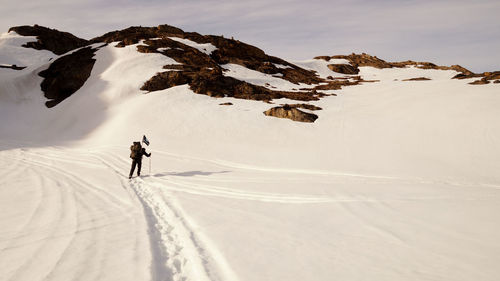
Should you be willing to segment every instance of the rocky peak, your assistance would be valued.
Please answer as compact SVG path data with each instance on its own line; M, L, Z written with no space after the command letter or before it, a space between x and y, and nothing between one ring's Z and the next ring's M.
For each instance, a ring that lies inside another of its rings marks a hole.
M429 62L418 62L410 60L399 62L388 62L378 58L377 56L373 56L365 53L359 54L353 53L349 55L321 56L315 57L315 59L322 59L328 61L332 59L344 59L350 62L350 65L356 69L359 67L368 66L382 69L383 68L402 68L410 66L414 66L418 68L425 69L453 70L461 73L464 75L471 75L474 73L459 65L445 66L439 66ZM331 68L337 67L339 64L333 64Z
M122 30L113 31L87 41L68 33L36 25L14 27L9 30L24 36L37 36L37 41L28 43L25 47L49 50L59 55L81 47L78 51L62 56L53 62L48 69L38 74L44 78L41 87L48 99L47 106L53 107L77 91L88 79L95 61L93 57L96 50L101 47L91 48L90 44L102 42L103 46L113 42L119 42L113 46L120 48L136 44L137 52L161 54L174 60L179 64L163 66L164 71L158 73L143 84L140 89L149 92L167 89L175 86L188 84L194 93L217 97L230 97L264 101L270 103L275 99L283 98L303 102L317 100L328 95L323 91L339 89L344 86L356 85L362 82L377 82L364 80L359 74L359 67L366 66L381 68L402 68L410 66L426 69L454 70L460 73L455 78L461 79L478 77L483 79L474 82L474 84L485 84L492 80L499 81L500 77L499 72L475 74L458 65L440 66L427 62L404 61L400 62L388 62L368 54L357 54L315 57L332 63L327 67L334 72L346 74L348 76L322 78L314 71L305 69L279 58L267 55L263 50L240 41L213 35L204 35L194 32L186 32L176 27L165 25L154 27L133 26ZM257 85L227 75L229 64L235 64L271 77L283 79L298 86L292 90L282 91L271 85ZM269 110L264 114L305 122L315 122L314 114L300 111L298 108L310 110L306 103L299 106L286 105ZM333 59L345 59L348 63L335 63ZM14 66L3 66L14 69ZM424 80L416 77L417 81Z
M90 44L87 40L79 38L67 32L62 32L55 29L51 29L37 25L32 26L19 26L10 28L9 32L13 31L23 36L36 36L38 41L30 42L23 46L30 48L33 48L39 50L48 50L58 55L61 55L67 52L75 49Z
M142 42L136 49L140 52L161 54L173 59L181 65L167 65L163 67L168 71L159 73L153 77L142 86L140 90L151 91L157 91L184 84L189 84L191 89L197 93L217 97L223 97L228 96L237 98L270 101L277 98L287 98L304 101L319 99L323 95L315 91L308 90L292 92L274 90L261 86L255 85L224 75L225 70L222 66L228 64L237 64L252 70L258 71L266 74L277 75L281 78L295 84L299 87L299 83L308 84L318 84L323 81L315 72L303 69L277 57L268 56L265 52L258 48L234 39L229 39L222 36L204 35L192 32L185 32L179 29L166 25L155 27L132 27L119 31L111 32L91 40L91 42L119 42L115 47L121 47ZM192 45L204 45L209 44L215 47L210 53ZM280 69L277 65L281 65Z

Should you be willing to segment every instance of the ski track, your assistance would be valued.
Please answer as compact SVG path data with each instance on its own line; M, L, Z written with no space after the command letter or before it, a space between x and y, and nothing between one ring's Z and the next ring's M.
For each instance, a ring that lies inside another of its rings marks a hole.
M173 202L161 194L161 190L140 178L134 178L129 181L128 187L132 189L143 206L149 229L152 256L153 254L152 274L153 280L181 281L190 280L208 281L210 280L238 280L233 275L230 279L226 277L222 278L218 273L211 270L208 266L211 258L208 252L204 249L196 235ZM127 176L121 172L124 168L118 168L118 165L127 167L129 163L121 158L114 157L114 163L107 161L101 156L95 155L97 159L123 179ZM220 271L227 276L227 272L231 272L230 268L224 268ZM220 267L227 264L223 261L216 265ZM127 187L125 183L124 184L122 179L123 186ZM162 188L165 186L158 186Z
M38 176L38 180L40 181L41 191L37 205L27 222L13 237L10 244L3 248L1 252L7 251L19 247L26 247L31 245L35 245L29 258L22 263L18 267L6 280L29 280L30 269L36 268L40 258L46 251L58 252L61 248L63 250L69 245L66 240L61 247L60 240L56 243L54 238L67 235L70 242L73 238L72 233L75 229L75 225L70 217L75 217L74 210L70 206L75 204L71 200L71 194L57 192L46 197L48 184L58 184L53 178L47 178ZM52 227L39 224L45 222L47 217L53 220ZM65 233L59 230L64 226L69 227L69 231ZM39 237L32 237L31 231L36 230ZM27 161L23 159L18 161L21 162ZM44 263L48 263L45 259ZM45 274L50 274L50 271Z
M5 155L8 165L0 174L2 183L22 175L37 180L36 201L30 210L30 216L22 226L12 232L0 231L3 237L9 237L7 245L0 244L0 263L8 257L8 252L19 247L31 247L29 256L2 280L52 280L72 264L67 261L79 264L78 270L73 270L71 280L96 280L103 279L107 257L106 239L108 228L123 221L132 219L129 209L133 207L129 201L116 197L113 193L82 178L70 170L59 168L56 162L73 163L88 167L105 167L115 175L130 199L140 201L148 230L149 244L152 257L150 272L153 281L213 281L238 279L217 249L201 239L176 203L174 194L180 192L194 195L285 204L314 204L337 203L355 219L389 241L403 247L411 247L401 234L361 213L349 203L355 202L366 206L380 217L397 213L390 201L439 200L457 200L453 197L408 198L380 200L361 196L321 197L302 194L288 194L246 191L236 188L229 188L216 185L217 181L237 183L238 180L213 178L202 184L170 175L159 177L135 178L127 181L129 162L125 157L119 157L108 152L75 150L61 151L50 147L51 154L21 149ZM320 171L285 170L255 167L226 162L186 158L187 159L228 167L235 170L256 170L264 172L324 174ZM349 174L327 174L333 176L364 177L385 181L414 182L407 179L387 177L377 177ZM422 229L429 229L431 226L407 217L408 223L420 224ZM106 218L107 214L116 216L111 223ZM46 252L58 253L51 255L49 259L44 259ZM43 276L32 276L31 272L43 272ZM419 180L418 183L431 184L436 182ZM159 152L170 157L181 158L169 153ZM53 188L58 188L60 192L49 192ZM443 183L451 185L461 185L461 183ZM73 254L84 251L83 256ZM88 153L95 161L88 159ZM141 246L137 240L136 248Z
M128 219L128 206L101 188L82 179L68 170L61 169L54 165L29 158L22 151L20 157L8 157L11 162L18 163L17 165L25 168L25 172L36 174L40 194L37 198L37 204L28 220L11 238L8 245L4 246L0 251L0 261L8 256L9 251L18 248L30 248L31 254L8 275L4 280L51 280L64 268L69 266L68 261L82 265L78 271L74 271L71 280L97 280L102 279L102 261L105 261L106 250L107 232L112 225ZM109 222L108 215L113 215L114 222ZM32 272L38 272L38 276L32 276ZM74 254L83 251L82 255ZM45 255L50 252L50 256Z
M243 164L222 160L214 160L192 157L188 157L168 152L156 151L154 152L178 159L188 159L213 164L218 166L230 168L234 169L256 171L274 173L290 174L319 175L341 177L365 179L372 181L377 180L384 180L388 183L397 181L403 183L412 183L428 185L436 185L434 184L463 187L470 187L470 186L496 189L500 189L500 185L482 182L465 182L433 179L429 179L418 177L399 177L383 175L375 175L343 172L320 170L292 169L288 169L268 167L256 166L248 164Z
M181 180L174 177L167 176L163 178L157 178L153 176L148 178L148 184L152 186L166 190L186 193L204 196L211 196L235 199L257 201L273 203L294 204L312 204L319 203L342 202L376 201L377 200L366 198L342 198L320 197L316 197L300 194L302 195L294 195L279 193L256 192L248 191L243 191L232 188L227 188L214 185L205 185ZM123 173L119 172L118 168L105 163L109 167L110 167L123 177L127 176ZM119 158L123 165L129 165L129 163L120 158ZM119 170L127 171L123 168ZM101 157L100 161L104 161Z
M142 205L148 226L148 231L150 238L150 245L153 258L151 269L152 279L156 281L163 280L171 281L188 280L182 271L182 267L187 264L187 260L181 253L182 247L178 237L174 232L174 228L167 219L166 208L157 202L155 202L151 193L140 179L136 178L125 183L127 176L122 170L109 162L105 161L103 157L99 156L94 156L102 163L120 177L122 185L126 189L131 189L134 193ZM167 213L171 216L171 211Z
M185 181L176 177L167 175L163 177L156 177L152 176L148 178L148 183L153 186L166 190L186 193L203 196L210 196L241 200L262 201L260 202L291 204L306 204L364 202L383 202L382 200L357 196L328 197L326 196L319 197L302 194L291 194L245 191L234 188L223 187L212 184L201 184L189 181ZM339 177L358 178L367 178L372 181L377 180L383 183L399 182L403 184L418 184L429 185L440 184L450 186L479 186L499 189L499 186L480 183L467 183L404 178L384 176L376 176L333 172L278 169L257 167L249 165L241 165L224 161L210 160L198 158L184 157L160 151L155 151L155 153L162 154L181 159L188 159L208 163L233 169L234 170L244 170L259 171L265 173L273 173L278 172L286 174L314 174ZM386 199L385 202L394 201L412 201L457 200L452 196L441 196L439 197L411 197L396 199ZM233 180L222 180L218 178L210 181L217 182L223 181L228 182L240 182L241 178ZM467 200L476 200L481 198L470 198ZM126 161L120 158L123 163L129 165ZM127 177L123 173L122 177Z
M191 280L214 280L208 276L208 271L204 266L205 261L199 260L203 255L203 251L191 237L195 235L182 223L182 220L172 208L167 203L156 199L157 198L154 194L141 179L138 178L131 181L130 187L136 192L139 199L143 205L150 230L152 251L154 256L154 265L153 280L167 280L175 281L188 280L189 276L186 273L185 267L190 267L197 275ZM189 257L185 252L193 249L199 254Z

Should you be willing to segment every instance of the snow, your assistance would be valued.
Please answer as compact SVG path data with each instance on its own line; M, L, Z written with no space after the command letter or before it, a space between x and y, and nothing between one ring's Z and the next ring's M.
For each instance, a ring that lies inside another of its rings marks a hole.
M279 64L274 63L275 67L282 69L285 69L292 68L291 66Z
M454 84L449 81L453 77L459 73L453 70L446 70L424 69L418 68L414 66L409 66L405 68L390 68L378 69L371 67L359 67L360 71L360 75L366 80L379 80L382 82L389 82L391 83L395 81L414 78L423 77L427 77L432 79L430 80L443 80L451 83L447 84ZM467 80L462 80L462 83L458 83L462 86L463 82ZM410 81L405 81L401 83L407 83ZM415 81L421 83L423 81Z
M349 75L347 75L335 72L326 67L330 64L351 64L347 60L343 59L331 59L328 61L321 59L311 59L313 60L295 61L291 62L298 66L307 70L312 70L317 72L318 76L325 79L329 76L336 77L345 77Z
M12 31L8 33L4 33L0 34L0 64L14 65L21 66L26 66L37 65L46 62L58 56L53 53L45 50L38 50L25 48L21 46L29 42L37 41L36 36L23 36L19 35L15 32Z
M217 49L213 44L209 43L199 43L192 41L188 39L176 37L168 37L168 38L179 42L186 45L194 48L208 55L211 55L213 51L217 50Z
M273 90L290 91L297 91L303 88L313 88L315 85L309 85L301 83L297 84L292 83L287 80L282 79L276 74L272 75L249 69L243 66L237 64L233 64L229 64L221 65L221 67L225 69L224 75L230 77L231 77L256 85L265 87Z
M500 125L498 111L500 104L497 85L469 86L465 80L451 80L454 71L423 70L418 68L388 69L360 68L363 79L381 81L346 88L313 103L323 108L316 123L308 124L264 116L262 112L274 106L261 102L229 98L217 99L192 93L187 85L150 93L139 90L140 86L165 65L174 63L168 56L138 53L135 46L116 48L109 44L95 52L96 63L88 82L71 97L52 109L45 108L38 72L47 67L48 52L17 47L22 43L20 37L10 34L0 38L0 54L11 53L2 63L29 66L20 72L0 68L0 120L0 276L6 280L330 280L497 280L499 273L500 247L497 240L500 233ZM148 135L152 157L144 159L142 177L127 180L130 167L129 146L133 140L140 140L143 134ZM252 71L238 65L225 65L226 73L258 85L270 84L282 89L290 89L289 81ZM425 76L433 80L406 82L400 80ZM233 106L219 106L223 102L231 102Z

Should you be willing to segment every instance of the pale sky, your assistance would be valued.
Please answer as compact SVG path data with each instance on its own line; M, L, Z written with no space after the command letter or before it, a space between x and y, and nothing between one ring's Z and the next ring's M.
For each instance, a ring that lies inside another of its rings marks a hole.
M37 24L69 32L79 37L89 39L117 29L122 29L133 25L154 26L161 24L170 24L184 30L235 38L263 49L266 53L289 60L302 60L321 55L333 55L365 52L389 61L413 60L433 62L442 65L459 64L476 72L500 70L500 0L465 1L461 0L330 0L254 0L250 1L208 0L114 0L103 1L91 0L82 1L74 0L0 0L0 32L6 32L10 26Z

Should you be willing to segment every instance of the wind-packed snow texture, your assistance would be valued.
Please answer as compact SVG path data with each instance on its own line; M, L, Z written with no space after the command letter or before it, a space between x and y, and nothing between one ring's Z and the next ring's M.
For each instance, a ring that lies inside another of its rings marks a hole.
M135 45L117 49L111 44L98 50L91 76L80 90L52 109L45 108L38 72L47 68L56 54L19 47L29 39L9 32L0 36L0 64L26 66L23 70L0 68L0 273L1 280L173 280L268 281L343 280L472 280L495 281L500 274L500 121L500 98L498 85L468 86L469 80L450 80L455 72L412 68L383 70L362 66L360 74L364 79L381 81L348 87L311 104L323 107L315 124L307 124L263 116L262 112L274 106L263 102L227 98L219 99L193 93L187 85L147 94L139 89L143 83L173 61L162 55L137 53ZM142 177L127 178L130 166L129 147L132 141L139 141L144 133L149 137L152 157L144 159ZM278 78L258 75L237 65L226 65L226 75L242 78L251 83L291 88ZM318 71L321 76L341 77L316 60L299 64ZM416 77L428 77L429 81L401 81ZM220 106L221 102L231 102L233 106Z

